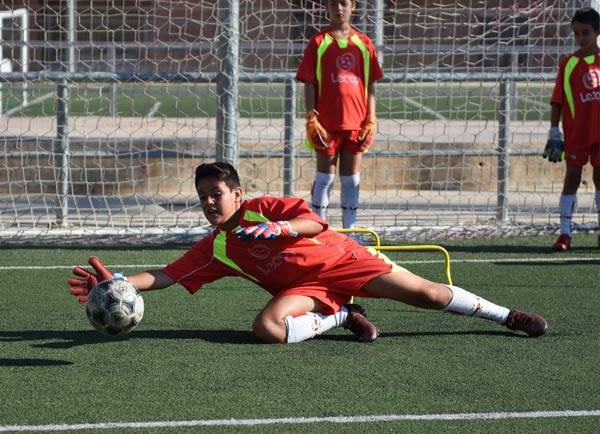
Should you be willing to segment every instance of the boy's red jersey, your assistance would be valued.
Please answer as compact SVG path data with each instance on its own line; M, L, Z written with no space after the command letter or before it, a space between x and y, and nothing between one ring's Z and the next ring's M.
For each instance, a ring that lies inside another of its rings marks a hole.
M565 151L571 151L589 148L592 144L600 142L600 49L593 55L583 57L573 54L562 60L560 66L551 100L552 103L556 103L562 105L562 121L565 140Z
M383 76L372 41L365 35L351 28L350 34L347 40L337 41L328 30L321 31L310 39L296 75L297 80L314 84L317 90L316 109L319 113L319 121L327 131L354 130L360 130L367 113L367 89L369 84L378 80Z
M244 201L241 205L240 226L251 226L267 219L271 221L289 220L295 217L302 217L320 222L325 230L313 237L284 238L241 241L235 234L235 230L228 232L217 229L210 235L202 239L180 258L161 270L174 280L187 288L190 293L195 293L205 284L226 276L239 276L255 283L274 295L289 294L299 294L313 296L316 291L322 294L316 298L332 300L323 300L334 312L353 295L372 297L368 292L359 290L370 279L392 271L392 264L348 237L328 228L328 224L311 210L303 199L263 197Z

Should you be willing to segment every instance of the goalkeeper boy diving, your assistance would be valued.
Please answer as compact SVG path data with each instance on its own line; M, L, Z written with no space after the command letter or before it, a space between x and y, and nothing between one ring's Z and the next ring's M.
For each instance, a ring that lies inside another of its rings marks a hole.
M257 338L266 343L294 343L306 340L338 327L349 329L362 342L371 342L377 339L379 331L366 317L364 309L356 304L349 304L352 297L385 298L421 308L486 319L533 337L544 335L548 323L537 314L514 310L495 304L457 286L436 283L422 278L395 264L383 254L329 228L327 222L314 213L303 199L264 197L245 200L237 171L227 163L217 162L199 165L195 172L195 185L204 215L215 228L212 233L199 241L177 260L161 269L148 270L129 276L128 280L141 291L158 290L178 283L194 294L205 284L226 276L237 276L255 283L273 296L255 318L252 327ZM86 303L89 291L100 281L112 278L113 274L95 256L88 261L94 270L89 271L77 265L73 270L76 276L69 279L72 294L82 303Z

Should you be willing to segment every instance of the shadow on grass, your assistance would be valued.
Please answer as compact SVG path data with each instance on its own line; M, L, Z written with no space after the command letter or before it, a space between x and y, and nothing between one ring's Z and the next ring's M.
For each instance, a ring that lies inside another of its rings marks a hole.
M26 358L17 358L13 359L7 358L0 358L0 367L33 367L56 366L60 366L73 365L74 363L69 361L61 360L40 359Z
M0 343L5 343L31 341L34 348L65 349L86 345L108 344L121 341L131 341L139 339L165 339L169 340L180 339L202 340L214 343L244 345L252 345L261 344L251 331L227 330L143 330L134 332L127 336L115 337L104 336L94 331L0 331ZM472 330L474 331L420 332L387 332L381 333L380 338L397 338L455 336L489 336L496 337L501 336L522 339L529 336L503 330L495 331L483 330ZM73 363L67 361L43 359L20 359L0 358L0 366L48 366L69 365ZM326 334L316 337L320 340L344 342L357 342L357 339L352 333L342 335L336 334Z
M475 330L471 331L425 332L381 332L379 338L398 338L424 337L459 336L463 336L467 335L472 336L494 336L492 337L502 336L514 338L523 338L528 339L530 338L526 335L504 330L495 331L485 330ZM356 341L356 337L351 334L347 335L322 335L317 338L321 340L342 341Z
M112 337L103 335L93 330L84 331L0 331L0 343L31 341L33 347L63 349L86 345L102 344L141 339L166 339L170 340L177 339L194 339L217 343L230 344L255 344L259 343L251 331L225 330L137 330L128 335Z

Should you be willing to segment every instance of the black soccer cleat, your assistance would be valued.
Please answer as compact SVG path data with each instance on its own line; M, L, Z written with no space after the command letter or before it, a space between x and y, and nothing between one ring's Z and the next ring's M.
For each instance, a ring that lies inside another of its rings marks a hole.
M547 323L545 319L539 315L532 313L528 313L517 310L511 310L505 324L509 329L522 331L526 333L531 337L538 337L543 335L547 329Z
M362 306L355 304L348 304L344 306L349 310L348 317L343 325L344 329L348 329L355 334L360 342L373 342L379 335L379 331L371 322L366 319L366 314Z

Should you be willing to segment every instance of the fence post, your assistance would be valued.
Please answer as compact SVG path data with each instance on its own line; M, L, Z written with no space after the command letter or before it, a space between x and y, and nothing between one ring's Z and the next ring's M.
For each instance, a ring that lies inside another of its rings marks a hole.
M56 211L57 215L57 222L60 227L68 227L69 202L70 166L70 153L69 130L68 121L70 98L69 86L67 78L63 78L56 84L57 100L56 117L57 121L56 140L55 153L60 159L60 164L56 168L57 174L56 178L57 184L57 197L58 207ZM76 41L75 32L75 0L68 0L67 7L68 16L67 27L67 39L68 43L66 60L67 64L67 73L74 73L76 70L75 45Z
M283 191L284 197L291 197L295 196L295 147L296 139L295 135L296 123L296 112L297 86L294 79L285 80L284 101L284 140L283 173L284 182L283 187Z
M113 117L117 117L117 104L116 100L117 96L117 82L112 82L109 86L109 115ZM111 45L108 50L109 62L112 73L116 73L117 69L116 65L117 59L116 49L115 45Z
M56 134L55 154L59 160L56 169L56 174L58 205L56 212L57 222L59 226L64 227L68 226L68 222L69 206L68 202L69 198L68 194L70 173L69 169L70 163L70 149L68 125L69 90L67 80L63 79L57 83L56 88L57 97L56 104L56 119L57 123Z
M511 80L507 79L502 79L500 83L499 131L498 162L498 180L497 203L497 220L503 222L508 221L508 189L509 177L510 127L511 105Z
M239 115L238 101L239 67L239 0L219 0L218 5L220 13L221 32L217 42L217 56L221 63L217 77L217 102L216 125L216 153L217 161L228 162L237 168L239 150L237 140L237 126Z

